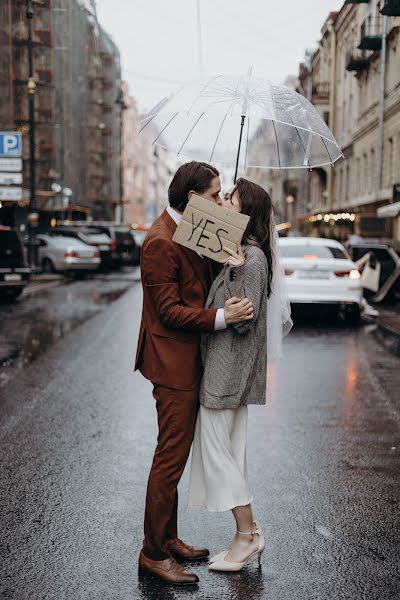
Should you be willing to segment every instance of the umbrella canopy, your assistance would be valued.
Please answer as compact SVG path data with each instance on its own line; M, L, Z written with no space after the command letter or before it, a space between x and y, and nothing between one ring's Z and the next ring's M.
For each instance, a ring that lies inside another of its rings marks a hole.
M158 103L139 124L139 132L152 123L152 143L161 145L173 153L197 160L216 163L227 166L236 166L236 170L251 167L275 169L300 168L311 168L332 164L342 156L342 152L328 127L314 106L303 96L288 88L254 76L250 72L245 76L219 75L204 82L196 82L183 87L176 93Z

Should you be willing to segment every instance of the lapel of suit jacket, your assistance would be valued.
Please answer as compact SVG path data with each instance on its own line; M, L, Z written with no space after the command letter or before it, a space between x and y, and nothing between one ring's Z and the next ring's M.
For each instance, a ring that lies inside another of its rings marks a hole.
M202 284L207 297L208 292L207 279L206 275L203 275L207 270L206 266L203 262L204 259L199 256L196 252L177 243L177 245L186 256L191 267L196 276ZM177 224L176 223L169 214L167 210L165 209L162 214L161 217L171 231L173 236L177 228Z
M213 282L210 289L206 303L206 308L208 308L211 304L214 299L217 290L220 286L220 285L224 283L225 269L223 269L217 276Z

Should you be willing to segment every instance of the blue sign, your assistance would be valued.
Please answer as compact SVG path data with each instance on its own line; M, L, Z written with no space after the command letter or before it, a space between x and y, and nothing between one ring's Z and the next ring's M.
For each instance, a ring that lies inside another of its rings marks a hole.
M0 157L20 157L22 154L22 138L20 133L16 132L0 132Z

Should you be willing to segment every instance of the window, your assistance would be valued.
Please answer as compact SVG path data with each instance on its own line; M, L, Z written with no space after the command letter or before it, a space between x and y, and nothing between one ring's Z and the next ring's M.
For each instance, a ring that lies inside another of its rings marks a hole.
M393 181L393 156L394 152L393 143L393 139L389 137L388 144L387 169L387 175L386 182L387 186L390 186Z
M368 189L367 183L368 175L368 160L367 155L365 152L363 155L363 163L361 181L361 192L366 193Z
M369 192L372 193L374 189L374 187L375 175L374 177L376 165L375 164L375 151L372 147L370 155L370 160L369 179Z

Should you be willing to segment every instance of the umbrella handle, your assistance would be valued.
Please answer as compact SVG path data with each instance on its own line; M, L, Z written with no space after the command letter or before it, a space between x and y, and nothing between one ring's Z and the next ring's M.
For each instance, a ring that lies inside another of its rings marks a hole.
M247 116L243 115L241 117L241 126L239 139L237 155L235 171L234 180L234 185L236 182L238 170L239 160L241 147L242 137L245 119L246 117Z

